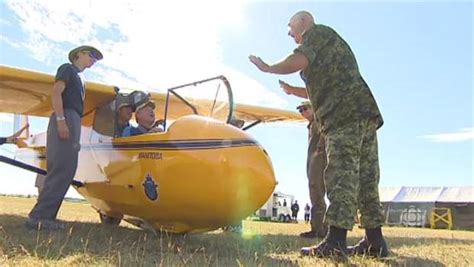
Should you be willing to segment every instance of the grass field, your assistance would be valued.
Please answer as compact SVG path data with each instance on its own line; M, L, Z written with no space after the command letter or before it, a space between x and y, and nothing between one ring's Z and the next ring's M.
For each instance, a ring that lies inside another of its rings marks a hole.
M69 222L67 230L55 232L44 231L40 232L27 230L23 226L29 211L35 203L36 198L0 197L0 266L63 266L67 265L108 266L243 266L308 266L335 265L336 261L299 256L299 248L317 243L319 239L309 240L298 237L299 233L308 229L308 224L288 224L244 221L244 235L217 231L203 234L189 235L170 235L165 233L159 234L138 229L123 222L119 227L102 226L99 222L97 213L86 203L64 202L58 218ZM369 259L361 257L351 257L346 265L385 266L474 266L474 232L386 227L384 232L391 249L391 256L384 260ZM355 228L349 235L348 244L356 243L363 236L363 231Z

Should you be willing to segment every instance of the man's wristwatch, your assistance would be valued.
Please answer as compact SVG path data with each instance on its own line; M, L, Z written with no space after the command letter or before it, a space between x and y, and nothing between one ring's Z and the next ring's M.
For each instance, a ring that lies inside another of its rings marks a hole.
M64 121L65 119L65 117L63 116L56 116L56 120L59 121Z

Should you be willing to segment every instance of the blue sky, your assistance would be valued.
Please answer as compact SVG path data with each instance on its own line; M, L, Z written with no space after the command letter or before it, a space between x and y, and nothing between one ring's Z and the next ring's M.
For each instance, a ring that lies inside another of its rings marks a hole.
M355 53L361 71L375 96L386 123L379 132L379 148L381 168L381 186L452 186L473 185L473 57L473 4L469 2L296 2L198 2L186 2L187 9L182 8L183 3L156 3L115 1L115 10L109 10L107 2L77 1L73 3L46 2L1 1L0 6L0 64L30 69L54 74L57 66L65 61L67 52L76 45L86 43L99 46L106 58L94 68L85 72L86 79L126 87L162 91L171 86L220 74L226 75L231 82L237 102L288 109L293 109L301 100L283 93L276 82L281 79L295 85L304 85L297 74L281 76L261 73L247 60L249 54L258 55L268 62L275 62L285 57L297 46L287 35L287 23L292 14L300 10L309 10L315 17L317 22L333 27L349 44ZM306 128L301 125L266 125L249 130L268 151L272 159L281 191L295 195L301 204L308 201L305 171L307 140ZM0 171L4 173L0 183L0 193L34 193L33 175L0 165ZM7 116L1 115L3 136L11 132ZM45 126L44 120L33 125L38 131ZM13 148L4 145L1 151L5 153Z

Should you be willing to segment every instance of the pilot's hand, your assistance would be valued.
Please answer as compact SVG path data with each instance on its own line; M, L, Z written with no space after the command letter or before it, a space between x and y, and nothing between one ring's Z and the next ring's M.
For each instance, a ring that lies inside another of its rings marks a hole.
M285 82L281 80L279 80L279 84L280 86L286 94L290 95L292 94L291 92L292 86Z
M257 57L253 55L250 55L249 58L250 61L260 70L264 72L268 72L269 68L269 65L263 61L260 57Z
M151 129L147 132L150 133L154 133L163 132L163 129L160 127L155 127Z
M158 127L162 127L165 121L163 119L159 119L155 121L152 127L153 128Z
M22 133L25 129L29 128L29 124L27 124L18 131L11 136L7 137L6 142L9 143L16 143L18 139L18 138Z
M62 121L57 121L57 125L59 137L62 139L69 139L69 130L65 120L60 120Z

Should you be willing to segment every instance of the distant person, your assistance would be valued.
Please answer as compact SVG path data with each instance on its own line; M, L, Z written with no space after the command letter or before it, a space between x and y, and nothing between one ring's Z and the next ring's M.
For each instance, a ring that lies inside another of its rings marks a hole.
M67 191L75 175L78 162L78 155L80 148L81 122L81 118L83 114L85 93L84 82L79 75L84 70L91 67L99 60L103 58L102 53L97 49L91 46L81 46L74 49L69 52L69 59L70 63L65 63L58 68L52 90L51 96L54 113L50 116L47 134L47 175L45 179L44 187L39 196L36 204L31 211L25 225L28 229L43 230L60 230L65 228L64 224L56 220L57 214Z
M137 106L135 114L136 120L139 126L135 127L129 127L124 130L124 136L132 136L144 134L149 133L163 132L163 128L160 124L160 121L156 121L155 113L154 109L156 108L155 103L150 100Z
M304 118L308 120L308 140L307 163L307 171L308 183L311 205L311 230L300 234L301 237L310 238L325 238L327 231L327 226L324 222L324 215L326 211L326 206L325 197L326 191L324 181L324 170L326 166L326 158L324 137L322 135L318 126L319 124L315 119L310 101L304 101L296 108ZM280 84L284 89L289 89L293 87L281 81Z
M287 205L286 199L284 199L283 204L284 207L288 206Z
M295 221L297 221L297 217L299 210L300 209L297 201L295 199L295 202L293 203L291 207L292 215L292 219Z
M308 203L305 205L304 212L304 219L306 224L309 223L310 219L311 209L310 205Z
M289 19L289 35L299 45L293 52L280 62L270 65L257 56L252 55L248 58L258 69L264 72L278 74L288 74L299 72L306 85L303 89L284 90L288 94L309 99L315 115L326 142L327 164L324 177L327 194L330 203L325 215L325 220L330 227L326 236L318 245L301 248L301 254L322 257L346 256L356 254L378 257L387 257L388 249L382 233L384 219L381 207L378 188L379 182L379 169L377 135L376 131L382 126L383 120L374 97L359 70L355 56L348 44L337 32L327 26L315 23L313 16L308 11L299 11ZM358 208L361 212L361 224L366 230L366 236L356 245L347 249L347 231L354 227L354 214Z

